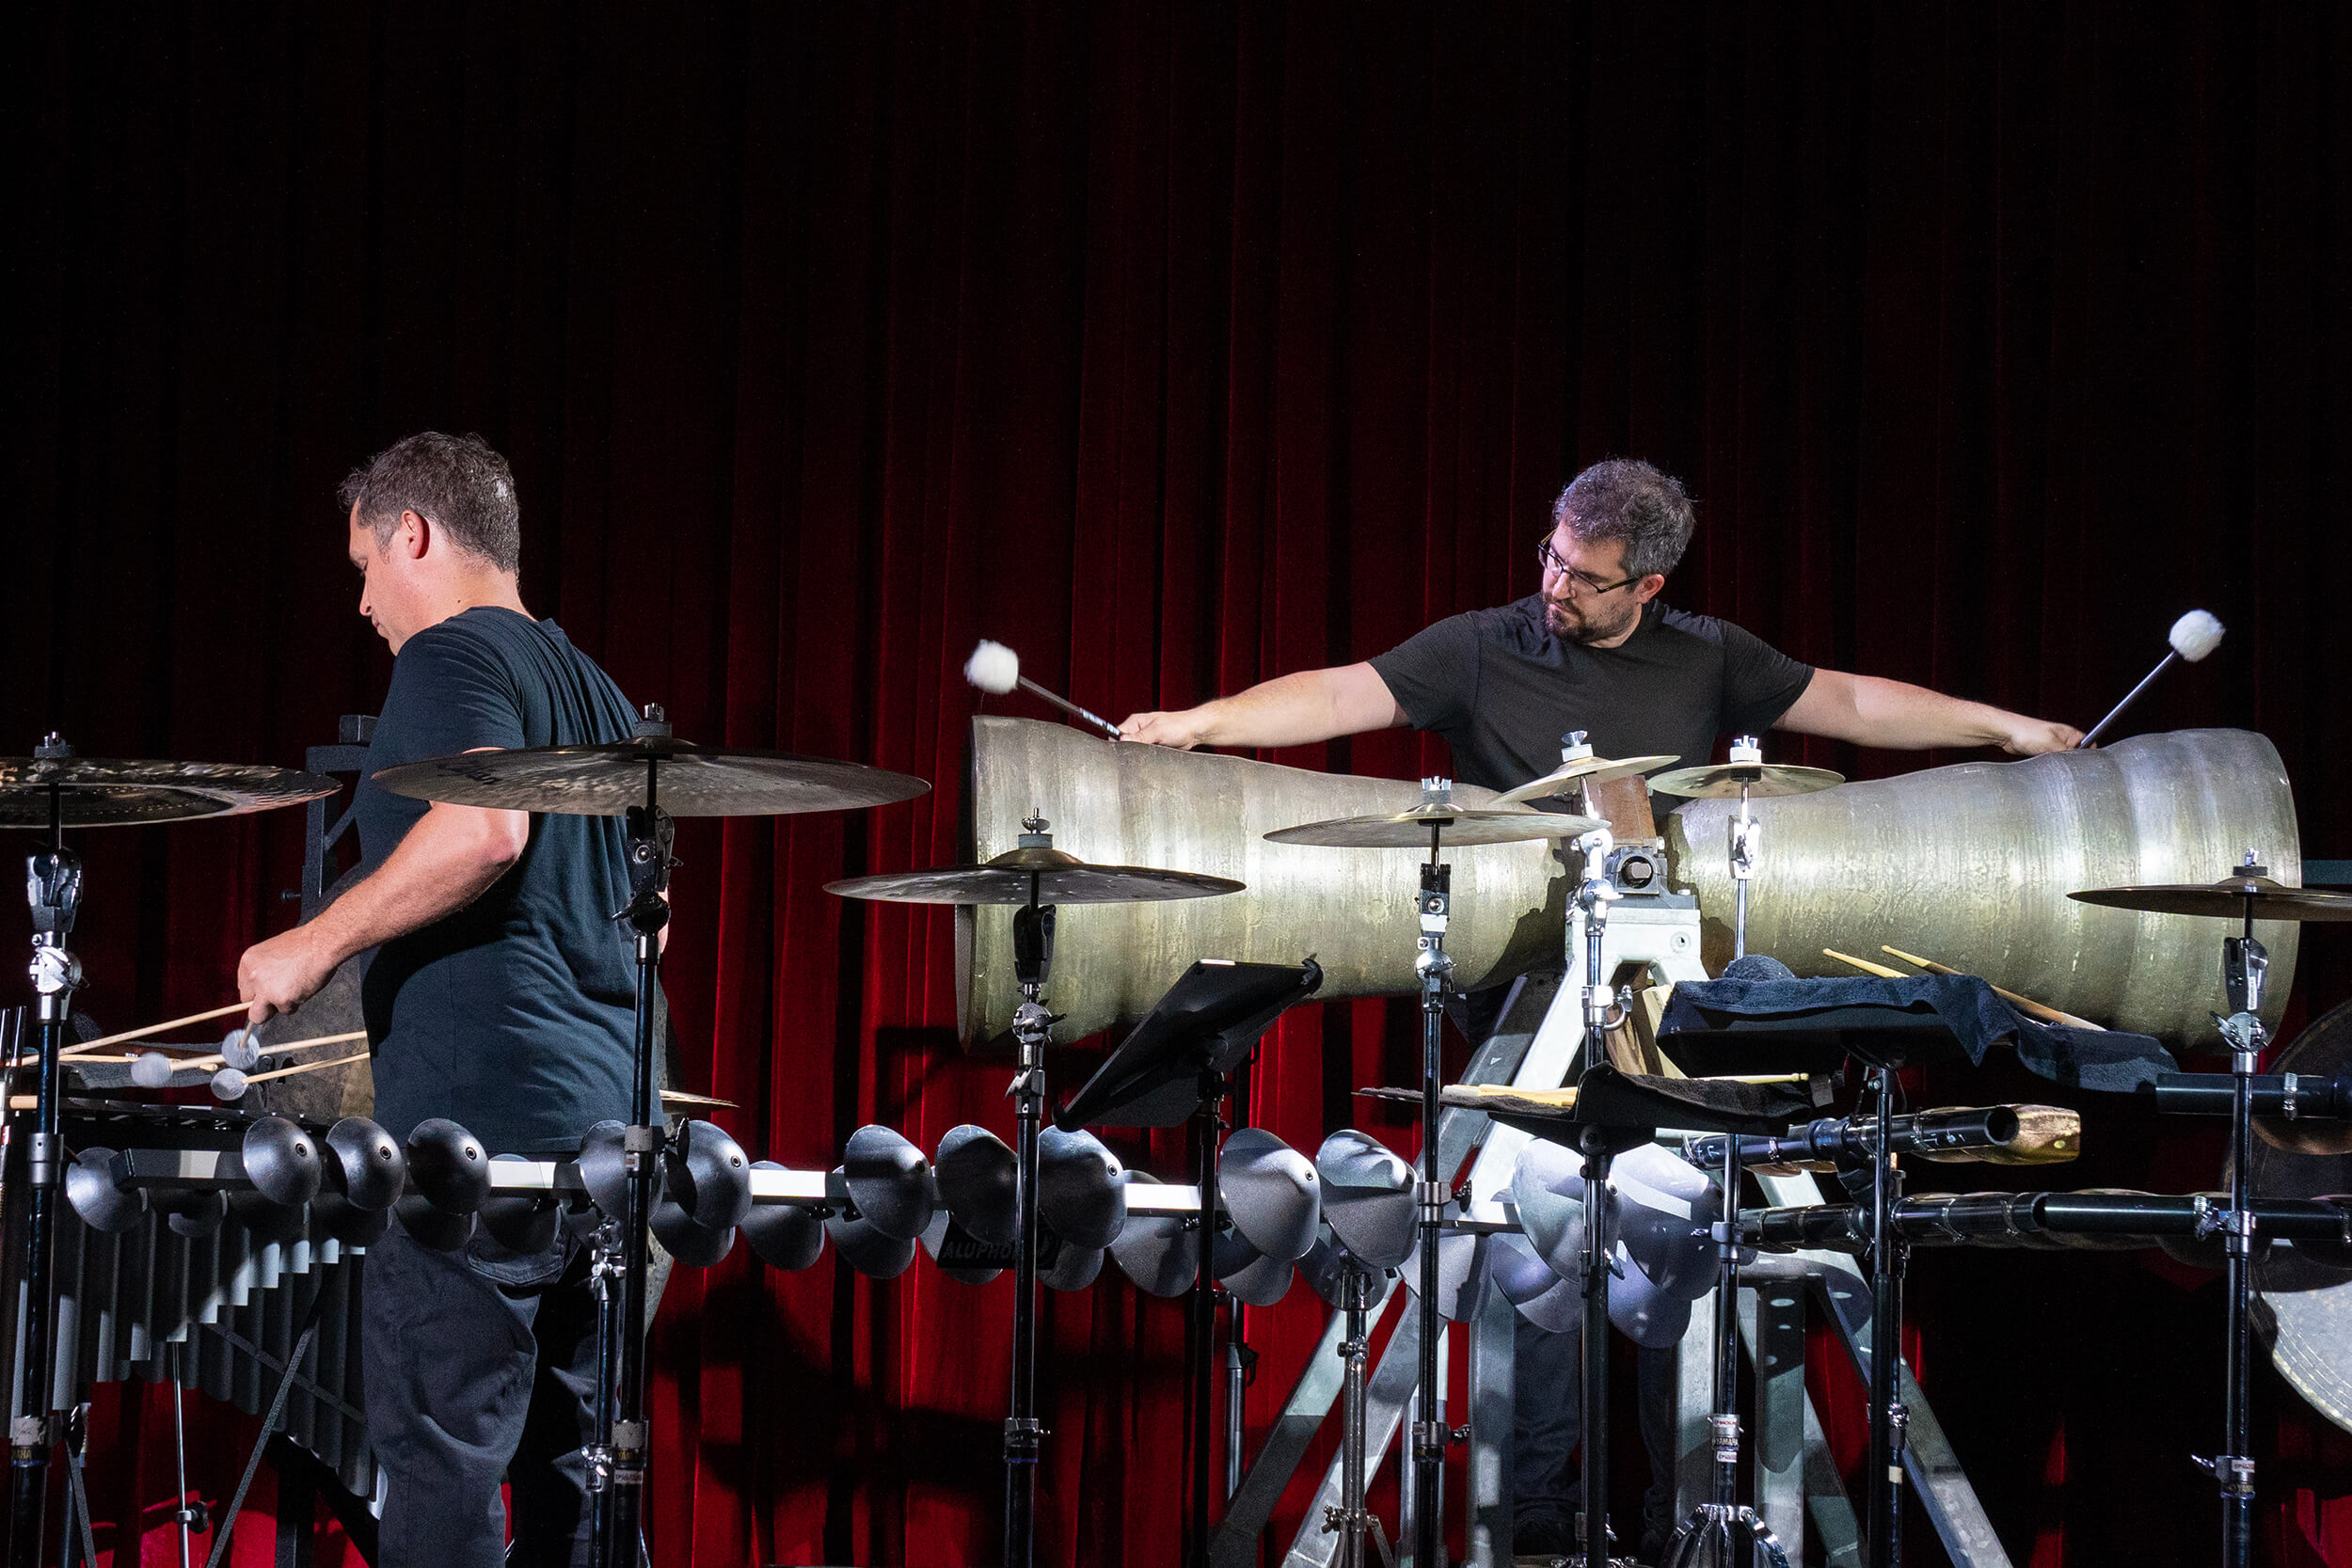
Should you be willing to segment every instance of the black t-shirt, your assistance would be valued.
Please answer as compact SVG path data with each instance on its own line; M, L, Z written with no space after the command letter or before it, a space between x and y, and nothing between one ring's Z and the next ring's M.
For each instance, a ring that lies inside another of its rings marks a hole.
M1706 763L1720 734L1759 733L1779 720L1804 692L1814 672L1733 624L1649 603L1635 632L1615 648L1597 648L1561 641L1549 630L1539 594L1511 604L1448 617L1370 661L1413 726L1447 739L1459 780L1500 791L1545 775L1559 765L1562 735L1581 729L1600 757L1674 754L1683 767Z
M632 1068L635 966L632 934L610 918L629 896L622 818L534 813L524 856L470 906L379 948L361 984L365 1021L374 1046L375 1118L399 1139L428 1117L447 1117L466 1126L492 1154L571 1151L593 1121L627 1117ZM633 713L620 689L555 626L503 609L480 606L414 635L402 646L354 803L365 871L373 871L429 806L386 791L367 774L402 764L470 750L612 742L632 734Z

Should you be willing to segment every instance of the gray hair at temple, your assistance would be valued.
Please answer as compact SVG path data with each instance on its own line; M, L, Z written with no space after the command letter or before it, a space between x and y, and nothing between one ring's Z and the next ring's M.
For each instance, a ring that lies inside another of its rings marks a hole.
M1580 473L1560 495L1553 508L1553 526L1565 523L1576 539L1589 543L1621 539L1625 546L1623 572L1633 578L1671 572L1683 556L1694 529L1693 508L1680 482L1639 459L1611 458L1592 465Z
M404 511L412 511L429 519L457 546L504 572L518 572L520 539L515 483L508 462L478 435L457 436L428 431L404 438L354 469L338 487L338 502L347 516L355 506L381 546L389 539Z

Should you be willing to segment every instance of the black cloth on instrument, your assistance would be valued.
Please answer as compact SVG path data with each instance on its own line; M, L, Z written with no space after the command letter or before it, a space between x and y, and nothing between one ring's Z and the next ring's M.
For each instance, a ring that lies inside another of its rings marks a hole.
M594 1121L627 1117L632 1067L635 969L632 935L610 918L630 896L621 817L534 814L522 858L469 908L379 948L361 984L364 1017L374 1049L375 1117L397 1139L428 1117L460 1122L493 1153L571 1152ZM429 805L382 789L369 775L401 764L472 750L613 742L632 734L633 711L619 688L554 625L496 607L478 607L411 636L402 647L354 802L365 870L379 867Z
M2011 1040L2020 1060L2033 1072L2056 1083L2101 1091L2130 1092L2153 1084L2156 1074L2179 1070L2169 1053L2153 1037L2118 1031L2084 1030L2047 1024L2017 1011L1979 976L1929 975L1894 979L1863 976L1763 981L1685 982L1677 985L1660 1026L1660 1035L1723 1028L1739 1019L1795 1020L1848 1009L1877 1007L1933 1016L1950 1034L1972 1064L1979 1064L1995 1044Z
M1540 594L1508 605L1449 616L1370 661L1414 728L1439 734L1449 742L1458 780L1500 790L1546 775L1559 765L1562 735L1580 728L1601 757L1668 754L1692 767L1710 760L1718 736L1766 731L1803 695L1814 672L1734 624L1650 602L1634 632L1619 646L1602 649L1562 641L1549 630Z

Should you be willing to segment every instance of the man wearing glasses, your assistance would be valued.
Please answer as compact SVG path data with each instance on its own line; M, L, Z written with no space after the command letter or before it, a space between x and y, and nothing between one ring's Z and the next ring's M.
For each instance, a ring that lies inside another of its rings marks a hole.
M1895 681L1807 667L1730 623L1670 608L1657 598L1693 532L1693 512L1680 483L1645 462L1611 458L1582 471L1554 503L1552 531L1539 545L1540 591L1510 605L1447 617L1368 662L1288 674L1185 711L1136 713L1120 725L1126 739L1170 746L1282 747L1407 724L1446 738L1459 780L1500 791L1545 774L1557 765L1564 731L1581 729L1600 757L1666 754L1690 767L1711 759L1718 737L1775 728L1886 749L1995 746L2018 755L2066 750L2081 738L2077 730ZM1576 1336L1551 1336L1521 1321L1516 1337L1515 1552L1560 1555L1572 1548L1580 1479L1568 1465L1578 1439ZM1653 1471L1644 1508L1643 1560L1654 1560L1672 1524L1674 1353L1643 1351L1640 1360L1641 1423ZM1470 1017L1491 1021L1499 994L1470 999Z
M1657 598L1690 541L1695 520L1681 483L1644 461L1610 458L1581 472L1555 502L1551 533L1537 546L1543 571L1539 592L1509 605L1448 617L1368 662L1288 674L1184 711L1136 713L1120 725L1127 739L1168 746L1284 747L1403 725L1440 734L1451 745L1457 779L1499 791L1545 774L1557 765L1562 734L1581 728L1600 756L1675 755L1682 767L1708 761L1718 736L1779 729L1886 749L1995 747L2021 756L2068 749L2080 738L2076 729L1941 694L1908 683L1807 667L1730 623L1670 608Z

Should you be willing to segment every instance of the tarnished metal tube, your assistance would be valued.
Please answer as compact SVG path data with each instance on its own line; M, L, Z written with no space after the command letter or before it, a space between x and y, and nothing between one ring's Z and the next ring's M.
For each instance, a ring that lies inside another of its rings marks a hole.
M2089 1190L2080 1192L1931 1194L1905 1197L1895 1206L1892 1218L1899 1234L1915 1244L2010 1245L2050 1250L2125 1250L2156 1245L2160 1238L2196 1238L2208 1229L2226 1199L2215 1195L2165 1195L2119 1190ZM1859 1204L1748 1211L1740 1215L1741 1241L1767 1250L1821 1249L1857 1251L1867 1243L1867 1214ZM2343 1244L2352 1236L2352 1197L2256 1200L2256 1233L2265 1238Z
M2074 890L2128 884L2208 882L2223 877L2251 847L2280 882L2300 883L2300 847L2294 803L2280 755L2265 736L2233 729L2141 735L2103 749L1945 768L1753 804L1763 826L1747 930L1748 950L1776 956L1801 976L1845 973L1821 948L1871 953L1887 942L2081 1016L2185 1046L2214 1041L2222 922L2100 908L2068 899ZM1666 825L1673 884L1696 890L1705 917L1704 956L1711 972L1729 959L1734 891L1723 847L1735 801L1695 800L1677 810ZM2272 958L2267 1021L2274 1024L2291 989L2297 927L2265 921L2256 927Z

